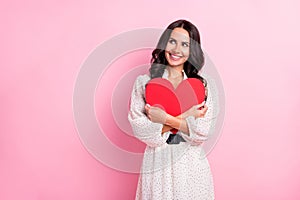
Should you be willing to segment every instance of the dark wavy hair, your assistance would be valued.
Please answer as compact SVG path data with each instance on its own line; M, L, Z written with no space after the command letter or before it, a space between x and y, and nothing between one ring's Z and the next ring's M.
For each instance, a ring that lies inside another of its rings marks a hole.
M184 70L188 78L196 78L200 79L203 83L206 88L207 82L202 76L198 75L198 71L203 67L204 63L204 54L201 48L200 34L198 30L195 25L188 21L181 19L170 24L163 33L159 40L158 45L157 43L156 49L153 50L152 55L151 62L151 66L149 70L151 79L159 77L161 78L168 63L165 57L165 49L170 36L173 29L180 27L184 29L189 33L190 41L190 52L188 60L184 64Z

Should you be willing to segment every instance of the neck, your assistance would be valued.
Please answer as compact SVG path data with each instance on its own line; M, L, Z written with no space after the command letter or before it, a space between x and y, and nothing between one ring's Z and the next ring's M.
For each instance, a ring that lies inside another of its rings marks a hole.
M183 67L184 66L177 66L173 67L169 66L166 66L166 70L167 69L169 73L169 77L174 78L181 76L183 76L183 71L182 73Z

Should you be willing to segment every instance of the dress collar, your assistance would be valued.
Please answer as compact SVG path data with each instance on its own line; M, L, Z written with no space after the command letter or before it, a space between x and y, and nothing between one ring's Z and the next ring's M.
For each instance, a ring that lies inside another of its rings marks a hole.
M168 81L168 77L169 73L168 70L165 68L164 72L162 76L162 78L167 79ZM185 70L182 70L183 74L183 80L188 78L185 72L183 71Z

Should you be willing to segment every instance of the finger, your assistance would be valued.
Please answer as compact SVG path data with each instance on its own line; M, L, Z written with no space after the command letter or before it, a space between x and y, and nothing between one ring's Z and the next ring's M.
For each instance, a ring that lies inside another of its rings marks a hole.
M204 115L205 115L208 109L209 108L205 105L204 104L204 108L199 111Z
M200 104L197 104L196 107L196 109L200 109L201 107L205 105L205 101Z
M151 106L148 104L145 105L146 112L149 112L149 110Z
M203 101L200 105L204 106L206 102L207 101Z

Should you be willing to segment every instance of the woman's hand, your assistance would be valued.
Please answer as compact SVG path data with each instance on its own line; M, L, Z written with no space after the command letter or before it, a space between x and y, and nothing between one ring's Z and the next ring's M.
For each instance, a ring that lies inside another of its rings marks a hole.
M201 102L203 103L194 106L190 108L190 109L183 113L177 116L176 117L176 118L181 119L185 119L187 117L193 115L191 116L198 117L204 117L208 109L208 108L205 104L205 102ZM174 128L170 126L164 124L162 131L162 135L165 132L169 131ZM200 111L199 108L200 108L202 107L202 108Z
M190 116L194 116L196 118L200 117L204 117L208 109L209 108L205 105L205 101L204 101L200 104L198 104L193 106L188 110L185 112L181 114L181 118L185 119L186 117Z
M146 112L148 117L152 122L164 124L166 122L167 114L165 111L159 108L154 106L150 106L149 104L146 104L145 107Z
M157 107L151 106L148 104L146 104L145 107L146 112L148 117L152 122L164 124L162 132L162 134L172 129L173 127L166 125L165 124L167 117L167 113L163 110ZM200 104L195 105L190 108L190 109L175 118L184 119L189 116L193 116L196 118L200 117L204 117L208 109L209 108L205 105L205 101Z

